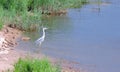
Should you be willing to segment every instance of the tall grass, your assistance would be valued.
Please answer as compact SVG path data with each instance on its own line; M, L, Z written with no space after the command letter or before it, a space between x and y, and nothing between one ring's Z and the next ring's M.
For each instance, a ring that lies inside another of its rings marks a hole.
M30 29L34 24L36 30L36 27L41 24L41 19L42 13L48 13L61 10L62 9L64 9L74 7L80 7L88 1L86 0L0 0L0 21L1 21L5 24L15 24L24 30L26 29Z
M40 59L32 59L34 60L26 59L19 59L18 61L14 66L14 71L12 72L60 72L59 68L55 66L54 66L46 59L38 60Z
M16 27L23 30L27 30L31 28L29 27L33 27L31 26L34 25L37 27L39 27L35 25L38 25L42 22L40 22L41 16L41 10L38 10L34 8L33 10L29 11L28 10L31 4L30 4L32 0L0 0L0 20L3 21L4 24L15 24L16 26L14 27L18 26ZM34 29L36 29L35 27Z

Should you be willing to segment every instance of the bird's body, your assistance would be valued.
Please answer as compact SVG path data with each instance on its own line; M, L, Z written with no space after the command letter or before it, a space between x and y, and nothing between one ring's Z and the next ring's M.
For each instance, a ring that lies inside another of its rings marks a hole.
M43 28L43 33L42 37L41 37L35 41L37 42L35 43L39 44L39 47L44 40L45 36L45 30L48 28Z

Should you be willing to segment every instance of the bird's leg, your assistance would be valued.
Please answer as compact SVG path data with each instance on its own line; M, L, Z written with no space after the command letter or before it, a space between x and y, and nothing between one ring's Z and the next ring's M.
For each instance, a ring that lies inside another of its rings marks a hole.
M41 45L41 43L39 43L39 48Z

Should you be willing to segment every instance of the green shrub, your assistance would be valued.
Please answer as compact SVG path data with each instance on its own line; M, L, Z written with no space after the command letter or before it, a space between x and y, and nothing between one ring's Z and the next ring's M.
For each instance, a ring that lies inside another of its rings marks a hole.
M60 72L58 67L53 66L47 59L41 59L43 60L35 59L32 60L28 59L19 59L18 61L14 66L15 68L13 72Z

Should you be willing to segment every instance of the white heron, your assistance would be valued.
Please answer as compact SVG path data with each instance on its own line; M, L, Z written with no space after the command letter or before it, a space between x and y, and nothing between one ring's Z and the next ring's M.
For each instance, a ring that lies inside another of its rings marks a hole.
M45 36L45 30L49 28L43 28L43 33L42 37L41 37L35 41L38 45L39 43L39 47L44 40Z

